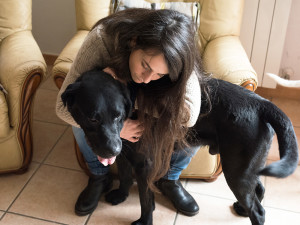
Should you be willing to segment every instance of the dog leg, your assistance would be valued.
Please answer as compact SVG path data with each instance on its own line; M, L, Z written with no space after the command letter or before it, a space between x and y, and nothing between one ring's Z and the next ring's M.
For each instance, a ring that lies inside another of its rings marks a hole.
M252 225L263 225L265 221L265 211L262 206L260 202L262 200L264 193L264 189L261 183L257 177L257 181L252 181L246 182L242 183L242 181L235 185L234 189L233 186L228 183L232 190L238 200L238 202L234 203L234 209L238 214L243 216L247 216L250 218ZM255 186L251 185L254 183Z
M132 172L132 166L123 154L121 154L117 157L116 161L119 169L118 172L120 183L119 188L112 191L105 195L105 200L113 205L116 205L124 201L125 201L129 194L129 190L133 183Z
M256 194L257 197L260 202L261 202L264 196L265 190L265 189L259 179L258 180L257 185L255 190ZM248 217L248 213L246 211L241 205L238 201L233 204L233 207L236 213L241 216Z
M154 196L153 192L149 189L147 183L148 171L148 167L146 166L142 168L139 167L135 169L136 176L138 187L140 200L141 208L141 215L140 219L132 223L132 225L152 225L153 223L153 212L155 208Z

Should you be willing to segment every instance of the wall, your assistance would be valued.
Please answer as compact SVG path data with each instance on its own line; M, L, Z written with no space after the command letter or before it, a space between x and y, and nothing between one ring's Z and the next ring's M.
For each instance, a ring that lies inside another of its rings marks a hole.
M32 0L32 23L33 29L32 31L35 38L42 51L44 54L57 55L61 52L63 48L75 33L76 31L75 4L75 0Z
M284 49L282 57L281 65L281 69L287 68L292 70L294 74L291 75L290 79L293 80L300 80L300 13L299 15L300 9L300 1L298 0L293 0L290 15L285 42Z
M245 0L245 3L243 19L241 30L241 41L244 46L251 63L257 74L258 82L258 86L270 88L275 88L277 84L272 79L265 75L267 72L277 74L279 74L282 57L284 50L284 46L286 34L292 2L292 0Z

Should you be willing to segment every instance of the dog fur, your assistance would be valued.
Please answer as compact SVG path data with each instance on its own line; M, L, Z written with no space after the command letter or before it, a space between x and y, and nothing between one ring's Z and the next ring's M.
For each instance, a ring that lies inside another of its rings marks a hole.
M235 211L240 215L249 217L253 225L263 225L265 220L265 212L261 204L264 194L264 188L259 179L260 175L270 176L282 178L288 176L294 172L298 163L298 148L296 136L291 121L281 110L269 101L241 87L222 80L212 79L207 83L210 90L211 108L208 101L202 97L201 113L195 126L191 128L187 139L191 148L209 145L211 154L220 154L222 166L225 178L228 184L238 201L234 205ZM147 188L147 176L151 168L151 159L146 159L144 155L135 151L136 144L121 139L116 133L120 132L124 120L129 117L131 105L128 91L124 85L114 79L109 75L98 69L84 73L75 83L68 86L62 97L64 103L77 123L81 126L95 153L102 157L109 157L118 154L117 161L120 180L120 187L106 195L106 200L114 205L126 200L132 181L132 166L135 172L138 185L141 207L141 218L131 224L137 225L152 224L152 216L155 206L153 193ZM279 144L280 160L269 165L265 166L267 156L275 130ZM114 130L112 135L105 130ZM120 148L120 142L122 146L122 152ZM113 144L107 145L108 142Z

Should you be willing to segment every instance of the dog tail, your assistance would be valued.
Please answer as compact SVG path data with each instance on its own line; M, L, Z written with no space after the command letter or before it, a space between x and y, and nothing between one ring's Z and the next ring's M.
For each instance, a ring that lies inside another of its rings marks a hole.
M298 147L296 135L292 124L290 120L280 109L270 102L267 101L263 110L263 116L264 120L270 124L276 132L278 141L280 156L280 160L269 165L260 171L260 175L271 176L281 178L287 177L293 173L297 167L299 159L298 152Z

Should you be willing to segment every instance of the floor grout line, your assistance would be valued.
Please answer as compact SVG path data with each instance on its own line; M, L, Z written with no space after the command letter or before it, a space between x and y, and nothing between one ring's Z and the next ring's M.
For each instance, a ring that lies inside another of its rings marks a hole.
M7 212L7 214L11 214L25 217L33 219L42 221L47 222L49 222L61 225L68 225L66 224L55 221L45 219L32 216L30 216L18 213L12 212Z
M32 120L34 121L43 123L57 125L64 126L68 126L68 127L72 125L65 123L65 124L53 122L46 121L35 119Z
M43 165L57 168L61 169L65 169L71 171L79 172L86 173L83 171L84 170L71 168L59 166L46 163L43 163Z
M66 126L64 130L60 136L57 140L53 145L52 147L46 155L42 161L41 164L44 164L46 160L51 153L55 147L59 142L65 134L69 128L69 126Z
M9 212L10 209L15 202L22 193L25 188L26 188L29 183L33 178L37 172L41 167L45 161L56 145L61 139L62 137L66 132L68 128L67 126L64 131L61 135L57 140L50 150L41 163L37 163L39 164L35 171L33 173L28 180L21 189L17 195L7 209L6 208L5 214Z

